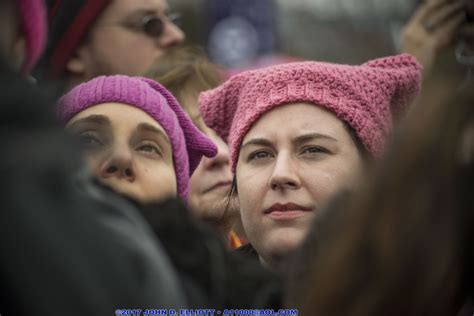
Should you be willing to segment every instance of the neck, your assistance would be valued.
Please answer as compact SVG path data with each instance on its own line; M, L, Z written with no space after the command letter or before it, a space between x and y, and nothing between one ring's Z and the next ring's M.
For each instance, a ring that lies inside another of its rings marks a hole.
M262 265L262 266L276 274L280 276L285 276L287 273L288 268L286 263L287 263L286 257L284 256L277 256L270 258L263 258L263 257L259 255L259 259Z

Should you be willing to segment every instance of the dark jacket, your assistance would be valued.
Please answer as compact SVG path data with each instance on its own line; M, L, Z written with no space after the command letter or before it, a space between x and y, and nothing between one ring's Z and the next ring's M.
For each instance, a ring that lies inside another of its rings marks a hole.
M0 254L0 315L114 315L117 308L177 308L187 306L175 271L161 245L146 222L133 205L113 193L92 184L74 144L54 122L52 106L41 93L20 78L2 68L0 75L1 92L0 101L0 141L2 148L0 159L0 171L2 186L0 193Z
M235 250L236 252L245 257L249 259L259 261L259 257L257 252L256 251L250 243L247 243L247 244L240 247Z
M228 249L220 237L206 224L195 221L182 203L176 200L171 200L159 205L148 205L142 208L143 213L166 250L181 278L190 307L195 308L233 309L239 308L244 309L267 308L277 310L282 307L282 290L280 280L273 274L263 268L257 260L247 258Z

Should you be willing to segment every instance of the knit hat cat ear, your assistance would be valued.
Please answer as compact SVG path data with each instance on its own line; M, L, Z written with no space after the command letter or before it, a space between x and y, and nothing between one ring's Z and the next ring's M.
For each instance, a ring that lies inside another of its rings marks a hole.
M211 93L201 93L199 97L200 111L202 116L205 120L207 126L214 130L226 143L228 139L231 126L241 98L246 98L242 93L242 89L253 73L250 71L232 77L217 88L213 89Z
M418 94L421 88L421 77L422 66L411 56L407 54L403 54L395 56L387 57L372 60L362 65L376 69L377 73L372 79L379 82L380 86L384 91L390 97L391 103L390 109L393 117L396 119L403 115L412 101ZM396 82L396 84L389 84L389 82Z

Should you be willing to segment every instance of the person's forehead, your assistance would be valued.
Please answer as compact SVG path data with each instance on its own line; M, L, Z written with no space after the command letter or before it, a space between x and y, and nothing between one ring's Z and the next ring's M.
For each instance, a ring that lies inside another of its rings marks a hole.
M168 4L166 0L113 0L110 5L104 13L104 16L110 16L121 17L130 15L135 13L146 12L152 12L156 14L161 14L165 13L168 9Z
M280 134L286 134L299 133L307 131L322 133L339 133L344 131L343 122L332 113L321 107L313 104L305 103L293 104L278 106L266 113L258 120L253 125L248 134L268 135L277 133Z
M133 106L121 103L104 103L92 106L82 111L71 119L70 123L94 115L104 116L111 122L112 126L135 127L142 123L146 123L153 126L162 131L165 132L163 128L160 124L144 111Z

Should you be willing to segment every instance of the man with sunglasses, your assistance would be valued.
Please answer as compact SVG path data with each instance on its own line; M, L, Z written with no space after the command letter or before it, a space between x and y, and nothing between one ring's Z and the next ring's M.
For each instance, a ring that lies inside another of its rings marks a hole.
M53 79L58 80L68 88L100 75L120 74L131 75L140 75L146 72L153 62L170 48L184 41L184 34L174 22L174 18L168 13L168 5L166 0L48 0L50 29L49 42L42 66L42 74L47 76L49 80Z

